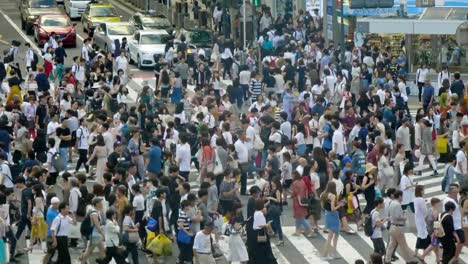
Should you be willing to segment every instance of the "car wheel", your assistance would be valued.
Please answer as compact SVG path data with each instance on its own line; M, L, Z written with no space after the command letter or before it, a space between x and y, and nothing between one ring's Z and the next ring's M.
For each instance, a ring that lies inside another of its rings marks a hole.
M141 60L140 56L138 56L137 59L137 65L138 69L142 69Z

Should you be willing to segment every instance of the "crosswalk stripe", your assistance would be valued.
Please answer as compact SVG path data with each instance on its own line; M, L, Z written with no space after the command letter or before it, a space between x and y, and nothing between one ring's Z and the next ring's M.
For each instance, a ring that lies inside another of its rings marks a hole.
M356 235L358 236L365 241L368 246L373 249L373 243L370 237L366 236L363 231L356 231ZM402 257L401 256L398 252L396 252L396 256L400 259L397 261L391 263L395 264L405 264ZM387 246L388 242L384 241Z
M296 237L291 235L295 233L295 227L283 227L283 233L285 236L301 254L308 262L309 263L320 263L324 262L320 259L320 249L317 250L310 242L306 237L302 236Z
M408 245L412 250L415 250L416 245L417 237L418 236L413 233L405 233L405 237ZM429 255L425 257L426 264L427 263L438 263L434 254L429 254ZM422 252L422 250L419 251Z

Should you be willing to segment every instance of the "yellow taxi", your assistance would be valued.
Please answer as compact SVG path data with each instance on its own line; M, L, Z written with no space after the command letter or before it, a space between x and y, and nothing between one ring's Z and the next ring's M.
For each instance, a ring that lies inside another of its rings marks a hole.
M83 26L83 30L89 33L93 31L100 23L107 22L121 22L121 16L117 15L114 8L111 4L103 4L91 3L87 5L85 10L82 14L81 21Z

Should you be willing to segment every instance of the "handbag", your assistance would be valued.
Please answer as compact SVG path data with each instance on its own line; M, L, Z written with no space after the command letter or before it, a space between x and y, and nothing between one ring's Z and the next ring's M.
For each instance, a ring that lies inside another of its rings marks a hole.
M436 146L436 152L440 154L446 154L448 151L448 147L447 149L448 143L448 138L441 136L437 136L435 144Z
M147 226L146 226L149 231L156 232L158 228L158 221L155 219L151 217L149 217L147 222Z
M140 240L140 238L138 232L124 232L122 236L122 240L124 244L135 244L139 242Z
M217 151L215 151L215 159L213 172L215 175L219 175L223 173L224 171L223 167L221 162Z
M264 143L258 134L255 134L253 142L253 148L256 150L263 150L265 145Z
M388 167L383 168L382 172L385 177L388 178L392 178L394 175L394 171L392 167L388 166Z
M179 230L177 233L177 241L179 241L181 243L186 244L190 244L191 240L191 236L190 236L185 232L183 230Z
M259 243L263 243L267 242L267 236L265 231L264 228L261 229L256 232L258 232L257 237L257 242Z

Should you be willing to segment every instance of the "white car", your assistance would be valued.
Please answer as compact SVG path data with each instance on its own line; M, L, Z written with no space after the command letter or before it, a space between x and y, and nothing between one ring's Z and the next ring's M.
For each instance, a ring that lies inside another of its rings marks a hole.
M117 40L121 43L124 36L127 40L127 43L131 41L135 32L135 28L131 23L127 22L104 22L99 25L94 32L94 43L99 47L106 52L114 52L115 48L115 40Z
M155 55L160 55L164 56L166 43L173 37L168 34L166 30L143 30L141 31L136 31L133 37L133 39L128 42L129 52L130 61L136 62L139 68L146 67L151 67L155 65L155 61L154 59Z
M71 19L74 19L81 18L81 15L84 11L85 10L88 3L92 1L89 0L63 0L65 10L66 14L68 14Z

